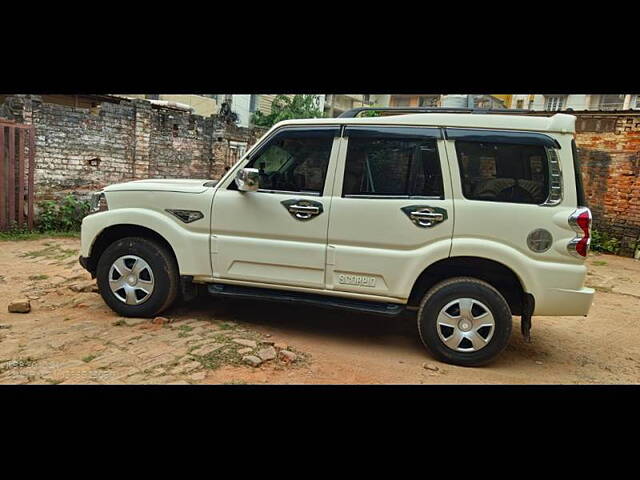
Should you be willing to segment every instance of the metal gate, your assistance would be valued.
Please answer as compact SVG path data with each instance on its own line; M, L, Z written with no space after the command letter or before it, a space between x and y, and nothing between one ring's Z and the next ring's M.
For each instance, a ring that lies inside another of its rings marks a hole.
M35 128L31 125L13 123L0 119L0 230L7 230L16 226L33 228L34 218L34 208ZM25 210L25 195L27 208Z

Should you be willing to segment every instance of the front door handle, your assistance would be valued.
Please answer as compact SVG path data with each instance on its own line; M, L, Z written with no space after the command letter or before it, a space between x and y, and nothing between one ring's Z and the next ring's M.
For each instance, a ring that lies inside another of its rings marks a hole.
M421 211L414 211L410 213L410 214L413 219L423 220L421 219L437 222L443 221L444 217L443 213L436 213Z
M323 206L320 202L304 199L295 199L291 200L286 200L281 202L283 206L287 209L292 216L298 220L304 221L309 220L319 215L323 212Z
M401 208L403 211L416 226L423 228L430 228L447 219L447 211L443 208L427 206L428 205L414 205Z

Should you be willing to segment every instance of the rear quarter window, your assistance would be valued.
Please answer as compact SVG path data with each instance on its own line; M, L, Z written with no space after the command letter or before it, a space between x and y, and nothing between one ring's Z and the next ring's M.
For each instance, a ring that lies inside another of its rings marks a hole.
M502 143L480 142L469 142L458 140L455 145L460 169L463 195L468 199L501 202L533 204L541 204L545 202L549 194L549 170L545 147L538 145L514 145Z

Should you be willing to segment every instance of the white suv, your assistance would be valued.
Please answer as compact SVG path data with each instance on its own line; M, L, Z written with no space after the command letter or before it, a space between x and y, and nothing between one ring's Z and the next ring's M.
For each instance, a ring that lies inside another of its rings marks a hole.
M450 113L424 113L357 118L357 112L348 112L340 118L295 120L278 123L219 181L152 179L113 185L94 195L94 212L83 220L80 263L96 278L102 297L113 310L124 316L154 316L170 306L178 297L190 298L201 284L212 295L301 302L392 316L408 311L415 313L422 343L440 360L470 367L487 363L506 347L512 328L512 315L521 316L521 331L528 340L531 315L587 315L595 292L584 285L592 215L585 205L574 139L575 116L558 114L549 118L502 114Z

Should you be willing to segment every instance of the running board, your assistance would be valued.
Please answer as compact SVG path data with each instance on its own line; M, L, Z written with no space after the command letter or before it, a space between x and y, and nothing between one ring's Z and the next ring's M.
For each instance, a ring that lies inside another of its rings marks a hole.
M282 302L287 302L310 305L321 307L363 312L388 316L396 316L403 312L404 305L388 303L363 301L338 297L307 293L280 290L239 286L223 284L210 284L207 288L209 294L216 296Z

